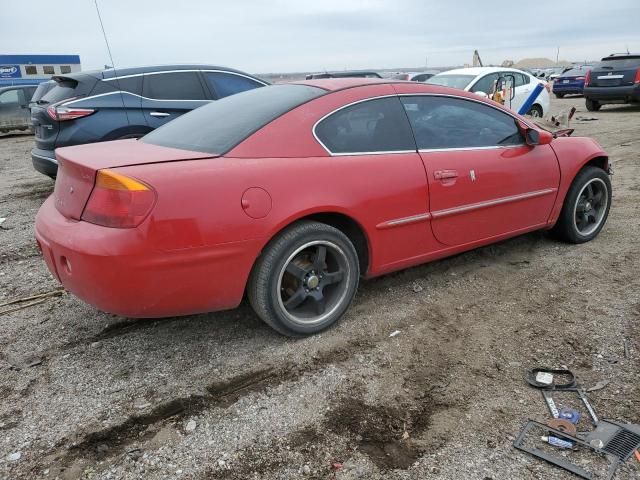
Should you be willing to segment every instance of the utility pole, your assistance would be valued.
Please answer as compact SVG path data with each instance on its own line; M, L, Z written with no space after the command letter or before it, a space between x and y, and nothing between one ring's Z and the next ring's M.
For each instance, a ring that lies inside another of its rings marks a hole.
M428 65L428 57L425 57L425 67L429 66Z
M559 46L557 47L556 62L556 66L558 65L559 57Z

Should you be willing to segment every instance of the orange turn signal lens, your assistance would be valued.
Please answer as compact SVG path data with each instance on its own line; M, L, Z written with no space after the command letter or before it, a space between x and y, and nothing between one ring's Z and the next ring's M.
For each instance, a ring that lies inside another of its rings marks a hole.
M151 211L155 203L156 197L155 191L149 186L140 181L112 170L105 169L97 172L94 186L81 218L85 221L99 225L115 228L132 228L138 226L147 216Z

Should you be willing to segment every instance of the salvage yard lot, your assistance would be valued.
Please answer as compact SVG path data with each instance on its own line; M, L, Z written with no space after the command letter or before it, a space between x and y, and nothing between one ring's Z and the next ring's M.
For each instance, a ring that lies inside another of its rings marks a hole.
M545 421L549 416L540 394L524 382L525 368L567 365L587 388L605 379L611 383L589 396L600 417L640 423L640 216L640 107L610 105L597 112L586 112L583 98L552 100L552 111L576 105L575 135L593 136L609 154L613 168L613 203L608 223L595 241L576 246L556 242L537 232L427 265L362 283L354 304L337 327L314 337L296 340L281 337L259 321L247 305L229 312L155 320L131 320L99 312L68 294L53 295L32 306L0 315L0 478L357 479L444 479L573 478L512 449L511 442L528 417ZM39 206L52 191L53 182L32 170L29 154L33 141L29 135L0 136L0 217L7 217L0 227L0 303L58 289L39 255L33 236L33 220ZM630 462L615 478L628 479L640 477L640 464ZM20 305L13 304L0 308L4 312Z

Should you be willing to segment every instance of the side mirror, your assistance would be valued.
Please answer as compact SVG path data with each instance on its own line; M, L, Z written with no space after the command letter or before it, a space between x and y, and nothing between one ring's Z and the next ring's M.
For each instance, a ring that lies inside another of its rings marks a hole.
M549 132L543 130L539 130L532 128L526 127L524 132L526 144L531 146L538 145L546 145L551 143L553 139L553 135Z

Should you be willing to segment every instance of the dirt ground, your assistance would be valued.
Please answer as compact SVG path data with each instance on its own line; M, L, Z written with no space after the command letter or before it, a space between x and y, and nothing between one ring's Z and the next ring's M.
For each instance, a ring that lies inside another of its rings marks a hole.
M318 336L294 340L277 335L253 315L247 304L234 311L159 320L131 320L99 312L67 293L48 297L36 305L0 315L0 479L335 479L566 479L574 477L512 448L512 442L528 418L546 421L550 416L540 393L525 384L525 369L540 366L569 366L586 388L608 379L609 385L588 395L600 417L640 423L640 180L640 107L606 106L599 112L586 112L582 97L552 101L555 109L577 106L576 135L594 136L609 153L613 166L613 204L607 225L595 241L578 246L559 243L538 232L361 284L355 303L338 326ZM29 154L33 141L28 134L0 137L0 217L7 217L0 227L0 303L58 289L39 255L33 236L33 217L53 188L53 181L33 171ZM631 459L615 478L640 478L640 463ZM22 304L0 307L1 312Z

